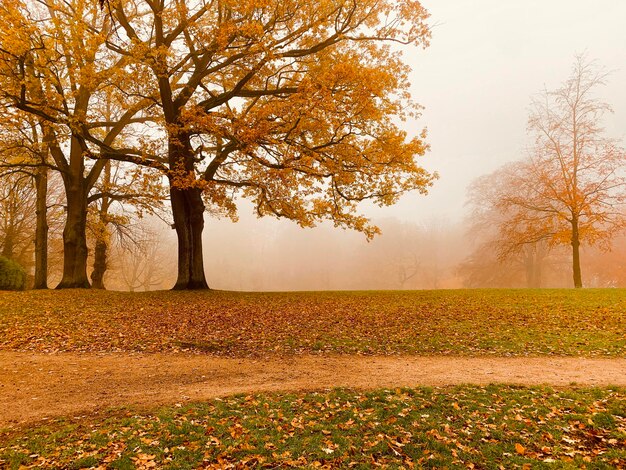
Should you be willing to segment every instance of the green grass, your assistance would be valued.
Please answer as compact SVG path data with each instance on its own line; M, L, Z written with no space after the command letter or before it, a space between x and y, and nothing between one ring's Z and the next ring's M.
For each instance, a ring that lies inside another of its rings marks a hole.
M175 292L133 293L81 291L59 291L3 293L0 297L0 349L43 351L169 351L187 349L208 354L236 356L313 353L497 355L547 355L626 356L626 289L599 290L494 290L285 293Z
M626 389L555 390L550 388L523 388L504 386L464 387L382 390L365 393L347 390L311 393L240 396L196 404L163 408L147 413L125 410L109 411L108 415L69 420L54 420L40 427L0 433L0 466L16 469L21 465L35 465L41 468L80 468L100 465L119 469L155 466L168 469L225 468L230 464L275 468L371 468L376 465L385 468L528 468L617 468L626 466Z

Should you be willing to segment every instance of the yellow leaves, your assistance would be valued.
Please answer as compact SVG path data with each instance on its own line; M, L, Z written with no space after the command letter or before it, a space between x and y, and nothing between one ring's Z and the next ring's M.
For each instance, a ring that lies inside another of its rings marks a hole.
M239 423L236 423L235 425L230 428L229 432L230 436L234 439L239 439L244 433L248 431L243 428Z
M253 200L258 214L290 218L305 227L326 219L332 220L337 226L354 228L372 237L378 230L356 213L359 202L368 199L379 205L393 204L405 191L425 191L434 178L414 161L428 150L423 136L411 140L395 123L420 108L408 97L408 66L383 42L412 37L418 42L427 40L426 13L418 2L326 0L314 2L295 0L228 0L216 3L167 2L157 8L142 2L119 2L124 13L110 26L114 31L98 27L103 20L95 2L46 0L42 24L30 24L37 34L22 34L29 48L38 40L43 46L34 54L41 78L41 107L52 103L57 110L69 110L62 122L78 135L89 122L102 120L102 103L119 106L121 114L133 106L154 117L155 127L137 125L128 133L138 156L152 152L160 162L167 146L180 145L180 155L168 155L169 179L176 189L201 189L212 211L235 217L235 197L242 195ZM91 129L91 136L102 137L107 126ZM13 21L22 21L26 8L21 4ZM351 40L369 34L376 30L376 36L364 41ZM121 133L113 144L122 144L126 135Z
M140 453L131 459L135 465L137 469L145 469L156 468L157 464L155 461L156 455Z
M525 447L518 443L515 444L515 449L518 454L523 455L527 452L526 451Z
M265 9L269 9L276 6L275 0L225 0L223 3L223 7L237 13L241 17L248 18L260 13Z
M31 48L29 37L33 30L33 26L27 22L24 13L22 2L3 2L0 5L0 20L3 26L0 30L0 44L4 52L15 57L23 57Z
M416 45L428 46L430 37L430 28L426 21L430 16L420 2L415 0L397 2L396 7L398 16L406 24L410 26L404 41L412 42Z

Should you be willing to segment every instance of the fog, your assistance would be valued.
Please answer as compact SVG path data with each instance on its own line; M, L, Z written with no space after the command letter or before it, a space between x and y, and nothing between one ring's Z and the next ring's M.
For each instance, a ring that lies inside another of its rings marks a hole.
M361 234L334 228L330 223L314 229L299 229L293 222L256 218L245 202L240 204L240 221L236 223L207 217L205 234L206 266L210 285L215 288L243 290L447 288L463 287L467 282L459 272L459 267L476 246L467 232L466 190L474 179L522 156L530 142L526 129L530 97L545 88L554 88L567 78L576 54L583 53L611 72L606 86L600 90L600 97L612 105L614 112L604 121L607 133L623 142L626 134L626 37L622 22L626 15L626 1L602 0L595 2L556 0L549 1L505 2L494 0L424 0L424 4L432 14L433 35L430 47L404 54L412 68L412 96L425 107L421 120L405 123L407 130L415 134L427 126L431 150L421 162L427 169L439 172L440 177L427 196L405 195L396 206L380 208L363 204L362 211L380 226L383 233L369 244ZM564 261L547 284L557 287L568 286L570 274ZM402 269L411 271L414 262L419 266L417 274L404 283L400 282ZM587 258L597 258L594 250L587 250ZM512 285L523 286L521 281L511 281ZM609 254L606 259L615 261L616 257Z
M271 220L259 220L245 215L237 224L212 221L206 230L206 270L213 288L233 290L351 290L374 289L428 289L462 287L455 273L457 263L464 255L461 229L441 220L431 219L419 225L389 218L375 221L384 233L369 243L362 234L334 228L331 224L324 224L314 229L303 229L291 224L277 223Z

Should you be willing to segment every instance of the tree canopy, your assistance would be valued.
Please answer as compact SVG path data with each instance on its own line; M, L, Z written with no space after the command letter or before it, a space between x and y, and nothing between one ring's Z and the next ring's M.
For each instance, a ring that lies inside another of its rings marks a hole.
M315 2L296 0L108 0L95 2L86 0L23 0L2 6L0 18L16 32L0 37L3 105L39 120L56 169L63 175L68 203L65 287L87 287L84 212L107 160L112 159L157 169L169 180L173 219L179 242L178 288L207 288L202 261L202 238L204 210L236 218L237 198L251 199L258 215L290 218L306 228L326 219L338 226L360 230L370 237L378 231L359 210L359 203L368 200L380 205L394 204L407 190L425 192L435 178L415 161L426 152L425 131L402 129L402 121L419 115L420 107L409 96L408 68L400 52L404 46L427 46L429 40L428 13L417 0L326 0Z
M304 227L328 218L338 225L362 231L371 237L376 231L358 211L358 202L369 199L381 205L393 204L402 193L413 190L425 191L433 179L414 159L427 151L423 132L412 138L396 122L420 111L408 96L408 68L390 44L428 44L427 14L419 2L361 1L302 2L298 0L282 1L203 1L191 2L138 0L110 3L116 23L107 46L132 63L133 71L151 84L151 97L159 104L162 134L167 135L168 149L151 145L155 155L145 155L140 163L163 168L170 180L174 219L179 241L179 287L203 287L205 283L201 261L202 214L205 204L215 211L235 217L235 199L240 196L252 200L259 216L268 215L292 219ZM138 162L115 151L107 157Z

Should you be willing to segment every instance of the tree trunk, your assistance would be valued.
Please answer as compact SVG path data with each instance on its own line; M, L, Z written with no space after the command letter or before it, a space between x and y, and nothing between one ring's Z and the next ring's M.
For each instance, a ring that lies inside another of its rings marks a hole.
M108 247L106 241L102 239L98 239L95 246L94 253L94 259L93 270L91 274L92 287L95 289L105 289L104 282L104 278L107 268L107 257Z
M36 191L36 221L35 244L35 258L34 289L47 289L48 253L48 231L49 229L47 221L47 197L48 169L43 166L39 168L35 177Z
M178 269L177 280L173 290L197 290L209 288L205 277L203 262L202 235L204 224L204 206L201 196L201 191L195 188L181 189L171 188L170 192L173 218L178 241Z
M202 234L204 226L204 206L201 189L188 185L187 181L180 183L182 187L177 187L177 181L170 180L170 196L175 229L177 234L178 246L178 272L174 290L194 290L209 289L205 276L203 263ZM187 133L181 132L170 136L168 144L168 156L170 169L188 176L195 180L194 161L190 137Z
M93 270L91 274L92 287L96 289L105 289L104 280L105 273L108 268L108 241L109 237L108 230L109 220L108 213L111 203L109 196L103 196L100 200L100 207L98 213L98 219L96 229L96 243L94 251L94 259ZM110 190L111 180L111 162L107 161L104 168L103 184L106 190Z
M542 259L539 254L535 254L534 266L533 275L533 288L542 288Z
M526 286L528 288L534 288L534 280L533 276L534 270L533 261L534 261L531 251L530 253L530 249L527 245L523 247L522 252L523 257Z
M63 277L56 289L71 288L89 288L90 286L87 274L87 265L88 251L86 237L87 211L87 193L84 187L83 177L78 177L78 183L71 180L65 182L67 205L66 221L63 233L64 254Z
M8 225L3 242L3 248L1 254L4 258L13 259L14 253L14 239L13 228L11 224Z
M525 248L524 257L526 277L526 284L528 288L540 288L542 280L542 259L539 248L535 245L529 245Z
M578 218L573 216L572 221L572 233L571 244L572 248L573 274L574 288L582 288L582 280L580 260L580 244L579 233Z

